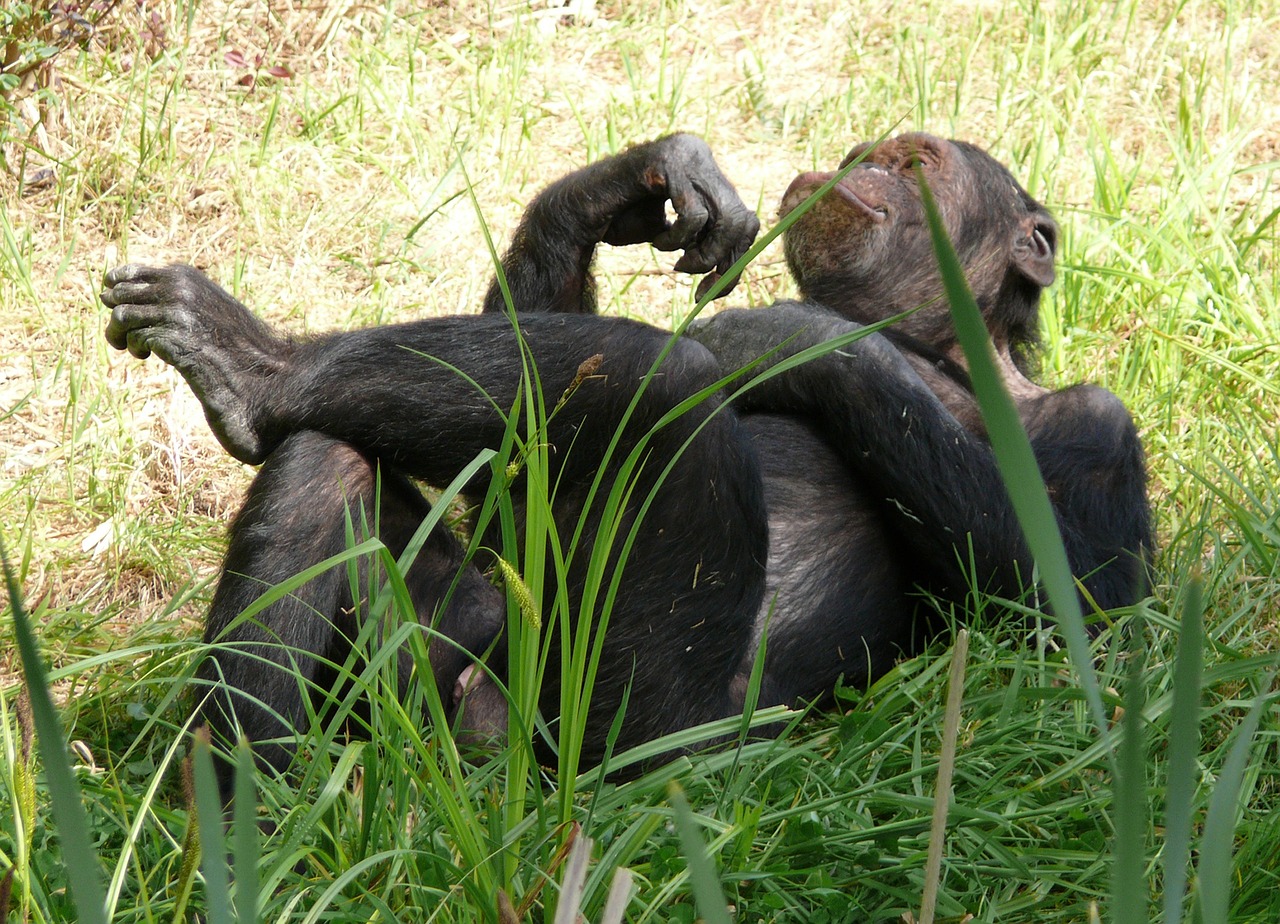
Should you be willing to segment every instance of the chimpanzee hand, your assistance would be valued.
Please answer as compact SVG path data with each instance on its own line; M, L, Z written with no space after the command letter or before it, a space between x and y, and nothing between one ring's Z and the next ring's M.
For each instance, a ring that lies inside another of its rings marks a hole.
M696 293L701 298L751 246L760 224L718 168L706 144L695 136L679 134L640 144L559 178L535 197L526 210L501 261L501 273L487 289L484 312L504 311L509 307L521 312L596 313L596 288L590 269L598 245L603 242L618 246L648 242L663 250L685 250L675 267L680 272L707 273ZM675 212L674 222L667 218L667 202ZM727 294L735 279L720 294Z
M255 465L268 454L256 426L256 405L269 374L283 367L289 344L275 336L237 300L194 268L182 265L156 268L130 264L107 272L100 300L113 310L105 335L112 346L144 359L154 353L181 373L203 405L208 423L223 446L237 459Z
M616 246L648 242L661 251L684 250L674 269L680 272L709 274L700 282L697 292L698 299L749 249L760 227L756 214L747 208L717 165L707 144L694 135L676 134L628 149L617 158L619 167L640 182L640 198L625 205L612 218L601 240ZM668 220L665 208L669 200L676 215L674 222ZM737 282L733 280L719 295L727 294Z

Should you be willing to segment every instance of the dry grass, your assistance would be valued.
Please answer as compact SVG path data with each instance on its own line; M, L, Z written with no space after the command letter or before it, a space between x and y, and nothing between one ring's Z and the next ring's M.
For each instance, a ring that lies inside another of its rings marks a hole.
M102 270L118 261L189 262L205 268L271 320L301 332L473 310L485 288L490 265L468 187L497 239L510 231L529 197L549 179L620 144L680 128L705 134L741 192L766 218L794 172L837 159L849 143L902 124L987 143L1073 226L1098 207L1098 185L1135 177L1114 219L1152 226L1187 190L1161 181L1179 158L1202 161L1203 193L1220 201L1201 221L1235 208L1262 217L1277 205L1272 172L1246 170L1280 151L1279 43L1274 10L1228 19L1214 4L1189 3L1171 20L1164 4L1144 4L1130 23L1094 18L1086 40L1055 32L1053 19L987 2L896 7L889 13L838 2L738 4L715 0L637 11L609 2L574 23L516 4L391 4L394 12L355 3L203 0L188 23L174 1L158 4L165 35L149 44L131 3L115 11L82 54L71 48L58 59L25 171L52 166L54 183L20 195L17 175L0 175L0 196L17 243L3 252L0 376L0 523L13 555L29 555L25 582L31 597L127 620L146 620L183 584L216 571L222 527L250 473L220 452L181 380L164 367L110 352L99 334L107 316L95 298ZM689 306L693 281L671 275L669 257L635 249L600 255L605 309L665 324ZM1076 317L1046 359L1050 376L1099 379L1122 389L1115 371L1150 322L1136 312L1098 332ZM752 267L734 301L761 302L787 291L779 255L773 251ZM295 75L245 88L224 55L231 49ZM1068 261L1122 263L1103 233L1079 234ZM1141 421L1174 429L1152 443L1155 456L1178 451L1179 429L1196 430L1199 414ZM1213 59L1228 63L1200 86L1191 65ZM1152 466L1161 491L1180 490L1162 458Z
M13 139L0 141L0 371L0 536L17 564L77 747L79 778L105 864L121 884L116 920L152 920L170 913L184 810L169 785L190 712L183 689L230 518L252 473L218 448L185 384L167 367L110 351L97 295L103 270L120 261L196 263L271 321L297 334L475 310L491 274L480 214L501 247L529 199L551 178L633 141L680 129L701 133L766 223L794 173L835 163L853 141L914 127L987 145L1062 221L1061 273L1045 304L1043 374L1049 385L1092 379L1120 394L1144 431L1162 545L1153 602L1122 618L1117 634L1148 646L1145 675L1146 800L1117 791L1059 662L997 626L975 621L942 894L948 919L1080 921L1106 915L1115 819L1152 809L1141 851L1154 905L1168 880L1169 672L1187 588L1203 574L1207 602L1203 714L1192 818L1231 789L1226 754L1242 713L1274 666L1279 605L1280 246L1280 0L1132 0L1113 4L924 0L908 3L577 0L575 20L541 0L386 0L119 0L83 49L71 44L0 105ZM626 866L638 876L632 920L692 919L685 854L663 821L670 797L661 773L569 803L567 779L527 785L525 768L509 755L445 786L414 707L380 716L379 753L428 756L392 769L364 793L393 792L378 813L324 779L335 749L316 748L310 782L263 785L264 808L286 836L266 838L263 909L340 920L414 914L440 899L439 920L473 920L493 907L481 881L531 900L554 870L550 799L599 841L601 866ZM940 706L935 673L948 657L937 648L900 665L877 687L738 762L675 765L741 920L897 919L917 905ZM1275 718L1260 731L1235 814L1233 897L1233 920L1275 920ZM599 254L603 310L667 325L690 309L694 281L671 273L672 256L633 248ZM0 800L0 847L16 866L15 915L56 921L65 907L66 869L55 841L17 852L18 799ZM777 248L756 261L729 302L754 305L791 292ZM18 777L8 720L0 721L0 792ZM13 654L0 643L0 714L13 703ZM1098 667L1118 689L1129 644L1100 653ZM38 828L62 831L41 801ZM445 809L456 796L475 830ZM1200 862L1215 851L1197 830Z

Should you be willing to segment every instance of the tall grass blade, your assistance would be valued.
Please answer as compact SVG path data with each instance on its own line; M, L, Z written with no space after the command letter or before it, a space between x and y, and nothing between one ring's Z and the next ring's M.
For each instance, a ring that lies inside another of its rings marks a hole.
M579 835L575 840L570 852L557 902L554 924L574 924L579 919L582 900L593 841L585 836Z
M669 789L669 796L673 809L674 819L688 867L691 885L699 914L706 924L731 924L726 900L713 864L707 853L705 844L698 830L693 813L678 784L672 783Z
M1130 641L1121 740L1116 761L1116 781L1114 785L1114 819L1115 837L1112 854L1112 906L1110 918L1116 924L1142 924L1148 920L1148 889L1145 873L1145 839L1148 817L1148 797L1146 783L1146 754L1144 736L1145 681L1144 676L1145 659L1142 650L1143 635L1135 630Z
M236 749L235 798L233 809L234 819L234 832L232 846L235 877L234 904L238 924L255 924L258 920L258 894L259 882L258 869L261 858L256 817L255 767L252 753L247 740L241 739Z
M16 579L12 571L2 542L0 542L0 557L14 622L14 631L37 734L37 747L44 766L54 818L59 829L70 892L81 924L106 924L105 894L101 867L89 833L86 815L49 689L46 674Z
M186 910L197 879L200 854L199 818L195 808L194 777L191 753L180 764L184 799L187 809L187 822L180 850L181 860L177 874L171 886L171 892L173 896L171 921L184 922L187 918Z
M213 765L212 750L206 733L194 736L192 751L195 803L200 835L201 869L205 882L207 920L212 924L232 924L233 918L230 899L229 878L221 801Z
M630 870L624 867L616 868L601 917L601 924L621 924L633 892L633 876Z
M1239 799L1247 763L1264 708L1272 699L1271 689L1275 673L1267 674L1263 686L1236 732L1236 736L1214 787L1206 816L1199 851L1198 876L1199 924L1228 924L1232 878L1232 861L1236 820L1240 808Z
M926 868L925 883L920 919L920 924L933 924L941 878L941 865L946 837L946 828L951 798L961 706L963 701L964 683L969 638L967 629L961 628L957 634L953 649L941 751L938 770L933 814Z
M18 845L18 859L24 867L29 863L33 851L36 826L36 760L33 752L34 726L31 710L30 694L25 687L20 691L16 704L16 714L21 744L16 749L13 770L14 804L22 833Z
M1170 736L1166 790L1163 903L1165 924L1179 924L1182 918L1191 848L1192 823L1195 801L1197 759L1200 749L1200 718L1203 665L1203 592L1199 581L1191 581L1186 592L1173 677L1173 699L1170 718Z
M600 779L606 779L610 771L613 754L626 716L634 681L634 669L632 677L623 688L620 702L606 737L604 750L598 767ZM602 789L597 785L593 790L591 799L583 827L591 831L595 813L595 809Z
M1033 556L1056 619L1064 635L1085 699L1101 734L1107 735L1108 725L1100 688L1091 664L1089 645L1080 603L1053 507L1050 501L1025 429L997 370L993 347L978 307L967 284L960 261L950 241L933 196L921 171L917 170L921 194L957 335L969 365L969 372L999 470Z
M682 749L695 748L709 740L740 733L743 723L740 716L732 716L677 731L635 746L613 756L609 768L610 772L618 772L631 767L642 767L665 754ZM785 722L797 722L806 713L779 705L756 710L749 719L748 728L758 728ZM603 778L599 767L584 771L580 778L580 783L599 784ZM716 758L704 757L713 762L722 758L728 766L734 764L741 758L734 752L723 752ZM659 768L658 773L666 772Z

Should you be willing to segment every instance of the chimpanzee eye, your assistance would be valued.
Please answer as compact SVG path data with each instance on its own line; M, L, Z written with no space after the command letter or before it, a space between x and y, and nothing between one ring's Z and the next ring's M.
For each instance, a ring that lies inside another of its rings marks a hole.
M866 144L859 144L852 149L843 159L839 164L837 169L842 169L861 157L865 155L869 156L871 146ZM869 163L869 161L864 160L864 163Z

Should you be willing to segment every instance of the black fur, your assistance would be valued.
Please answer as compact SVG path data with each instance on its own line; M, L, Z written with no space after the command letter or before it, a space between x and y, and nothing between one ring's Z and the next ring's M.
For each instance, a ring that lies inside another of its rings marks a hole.
M684 448L637 532L606 638L584 757L597 760L625 687L634 684L619 748L739 710L766 613L772 612L762 703L792 703L825 695L840 676L859 684L879 675L928 634L919 589L962 604L972 588L1015 596L1031 585L1032 562L995 466L948 317L916 188L918 164L940 203L1053 497L1073 568L1099 607L1123 606L1144 591L1144 557L1150 541L1143 456L1133 422L1116 397L1089 385L1049 393L1025 377L1025 355L1034 344L1040 288L1052 281L1056 226L999 163L971 145L911 134L849 155L867 159L789 230L786 254L806 301L717 314L678 342L635 408L606 472L606 490L628 450L649 440L630 519L664 464ZM260 591L343 548L348 510L372 512L376 471L382 467L381 534L394 551L403 546L429 507L405 476L446 484L483 448L497 446L520 382L521 354L497 280L480 314L291 341L273 334L225 292L190 267L126 267L108 273L103 301L114 309L107 338L142 358L154 351L186 376L223 445L239 459L263 465L233 532L205 637L241 643L243 654L218 654L202 671L221 691L204 715L222 739L239 723L253 741L282 736L306 715L296 674L326 686L355 629L346 574L323 575L246 624L234 620ZM550 425L557 524L566 542L586 504L587 490L642 378L669 338L644 324L596 316L590 265L597 244L651 243L685 252L676 268L720 277L747 248L759 227L698 139L679 134L648 143L565 176L533 200L502 263L506 288L550 401L595 364ZM440 531L409 575L419 612L476 657L496 643L490 666L502 672L503 600L469 564L444 613L436 612L464 557L455 539ZM655 431L653 426L684 399L784 342L783 355L924 304L890 333L870 335L749 390L729 409L714 398ZM456 706L470 657L439 641L430 650L438 688ZM504 720L491 684L466 694L487 727ZM782 199L785 214L831 174L803 174ZM566 588L575 613L582 598L586 555L577 556ZM555 650L541 701L548 716L558 707ZM263 760L282 768L291 754L288 744L258 751ZM600 525L598 506L587 515L586 549ZM663 204L670 198L679 217L668 227Z

